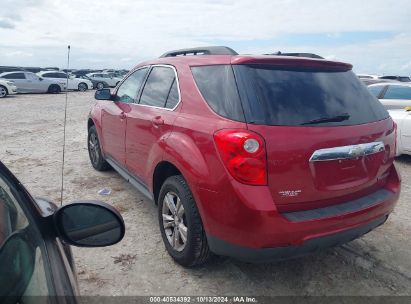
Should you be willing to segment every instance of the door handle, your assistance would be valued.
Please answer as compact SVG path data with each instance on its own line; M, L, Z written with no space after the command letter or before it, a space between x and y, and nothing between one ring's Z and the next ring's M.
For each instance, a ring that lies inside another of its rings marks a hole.
M163 120L161 116L157 116L151 120L154 127L158 128L159 126L164 125L164 118Z
M119 116L121 120L124 120L126 118L126 114L123 112L121 112Z

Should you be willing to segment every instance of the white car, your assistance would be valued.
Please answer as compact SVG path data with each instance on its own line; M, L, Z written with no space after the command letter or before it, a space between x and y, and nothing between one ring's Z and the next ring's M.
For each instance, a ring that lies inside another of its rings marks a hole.
M0 98L3 98L7 96L8 95L12 95L17 93L17 87L15 86L13 81L11 81L4 79L0 79Z
M379 77L378 75L368 74L357 74L357 77L362 80L365 79L378 79Z
M3 78L13 82L17 88L17 93L59 93L66 89L66 83L60 79L61 80L57 81L50 79L45 79L39 76L34 73L25 71L13 71L11 72L7 72L0 74L0 78Z
M383 83L373 84L368 86L369 91L376 97L377 97L387 110L396 109L403 109L408 106L411 106L411 83L392 82L394 83Z
M397 149L396 154L399 155L403 154L407 154L411 155L411 107L406 107L406 109L398 110L389 110L390 115L397 125ZM411 105L411 100L410 103Z
M69 76L67 89L70 90L86 91L93 88L93 85L91 81L86 79L79 79L72 76ZM43 71L36 74L39 76L47 79L51 79L57 81L62 81L67 82L67 74L63 72L55 71Z
M112 74L108 73L90 73L86 75L86 76L90 78L94 81L95 81L97 89L101 89L105 87L115 87L122 79L117 77L113 77Z

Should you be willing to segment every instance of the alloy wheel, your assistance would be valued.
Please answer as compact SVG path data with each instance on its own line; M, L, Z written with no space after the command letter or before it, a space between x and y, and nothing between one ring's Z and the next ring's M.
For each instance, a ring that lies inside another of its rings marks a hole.
M78 90L83 92L87 90L87 85L83 83L80 83L78 86Z
M7 92L5 88L4 87L0 87L0 98L2 98L6 96L7 94Z
M179 252L183 251L186 245L187 239L187 234L188 230L186 220L184 208L180 198L176 193L170 191L166 193L164 197L162 209L163 226L164 228L165 234L169 243L173 249Z
M89 152L91 160L93 164L97 164L99 160L100 156L99 144L98 139L95 133L91 133L90 135L89 142Z

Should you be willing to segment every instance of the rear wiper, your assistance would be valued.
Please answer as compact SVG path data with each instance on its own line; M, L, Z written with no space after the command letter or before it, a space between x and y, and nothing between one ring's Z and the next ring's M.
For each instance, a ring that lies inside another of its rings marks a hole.
M351 117L350 116L348 113L342 113L342 114L330 117L325 117L317 119L312 120L301 124L302 125L317 124L321 123L334 122L339 122L347 120Z

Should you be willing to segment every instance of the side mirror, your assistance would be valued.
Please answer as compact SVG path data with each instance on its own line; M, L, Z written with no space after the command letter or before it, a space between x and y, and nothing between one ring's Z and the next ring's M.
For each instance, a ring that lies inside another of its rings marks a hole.
M39 77L39 81L43 81L43 78L41 77Z
M125 227L123 218L113 207L105 203L97 201L79 201L64 206L58 209L53 215L54 223L57 229L59 235L62 240L71 245L82 247L102 247L115 244L122 240L125 233Z
M410 112L411 110L411 106L406 106L404 109L405 111Z
M106 88L102 88L104 89L97 90L95 93L95 99L98 100L111 100L112 97L110 89Z

